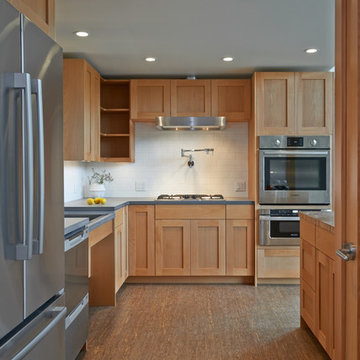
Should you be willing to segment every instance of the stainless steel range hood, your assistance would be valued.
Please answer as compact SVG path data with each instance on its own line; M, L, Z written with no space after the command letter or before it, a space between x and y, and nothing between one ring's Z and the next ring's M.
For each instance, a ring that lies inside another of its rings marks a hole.
M226 123L226 117L166 117L160 116L155 118L156 123L156 127L161 130L224 130Z

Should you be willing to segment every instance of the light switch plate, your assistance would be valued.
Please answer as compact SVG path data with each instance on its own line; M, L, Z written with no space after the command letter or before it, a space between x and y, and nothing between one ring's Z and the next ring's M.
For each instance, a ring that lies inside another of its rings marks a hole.
M146 186L145 182L141 181L143 182L140 182L136 181L135 184L135 191L146 191Z

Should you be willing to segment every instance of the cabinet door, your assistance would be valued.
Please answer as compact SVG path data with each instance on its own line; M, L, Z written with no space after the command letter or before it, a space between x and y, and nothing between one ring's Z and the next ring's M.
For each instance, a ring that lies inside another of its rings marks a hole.
M333 95L333 73L326 73L322 72L320 73L304 72L295 74L296 94L296 131L298 134L311 135L329 135L332 133L333 113Z
M122 250L121 251L122 259L121 263L122 269L122 282L125 282L128 276L128 241L127 220L127 211L125 208L124 217L124 222L122 228L121 246Z
M309 286L315 291L315 283L316 281L315 276L316 262L316 258L315 254L316 252L315 247L306 241L301 238L300 255L300 275L302 281L306 281Z
M269 72L267 73L255 73L256 101L256 111L257 135L286 135L295 133L295 96L294 73L281 72L277 73Z
M23 13L43 31L50 36L54 38L55 36L55 0L40 0L36 1L32 0L7 0L22 13Z
M121 223L115 230L115 244L114 248L115 256L115 290L118 291L123 283L123 269L122 262L123 258L122 254L123 250L122 245L123 230L123 226Z
M226 274L228 275L245 276L254 275L254 220L226 220Z
M304 281L300 281L300 312L301 316L304 320L313 333L316 333L315 326L315 316L316 302L315 291Z
M212 104L211 102L212 114L214 116L225 116L227 121L250 121L251 95L251 84L250 79L233 79L227 80L212 80L211 84Z
M171 116L210 116L211 112L210 85L210 80L171 80Z
M170 80L164 80L143 79L139 80L131 80L130 86L131 106L131 120L148 120L154 122L156 116L170 116Z
M156 220L156 275L190 275L190 220Z
M225 275L225 220L191 220L191 275Z
M334 310L334 291L333 286L334 282L333 277L333 260L328 257L320 251L316 249L316 310L315 333L319 341L327 352L330 354L333 349L333 334L334 330L333 326L334 316L333 318Z
M154 205L136 205L129 207L129 276L155 276L155 261L154 226Z

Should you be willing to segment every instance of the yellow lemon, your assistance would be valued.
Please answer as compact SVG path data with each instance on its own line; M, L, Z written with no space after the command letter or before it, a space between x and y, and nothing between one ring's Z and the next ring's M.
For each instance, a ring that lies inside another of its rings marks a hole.
M101 200L102 199L98 197L94 199L95 204L99 204Z
M106 199L105 198L101 198L100 201L101 204L104 205L106 204Z
M94 199L90 198L87 199L87 204L90 205L94 205Z

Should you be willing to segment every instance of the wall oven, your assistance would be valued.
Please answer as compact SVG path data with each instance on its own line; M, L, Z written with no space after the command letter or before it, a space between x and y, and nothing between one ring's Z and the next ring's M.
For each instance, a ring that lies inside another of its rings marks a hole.
M330 150L330 136L305 136L301 137L279 136L261 136L259 139L259 204L313 204L326 205L330 204L331 193L330 184L331 167Z

